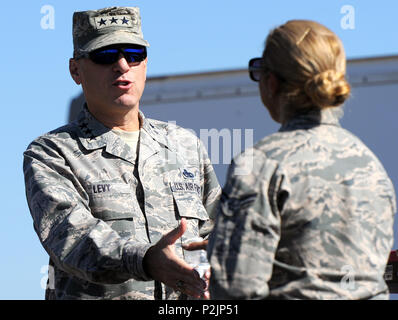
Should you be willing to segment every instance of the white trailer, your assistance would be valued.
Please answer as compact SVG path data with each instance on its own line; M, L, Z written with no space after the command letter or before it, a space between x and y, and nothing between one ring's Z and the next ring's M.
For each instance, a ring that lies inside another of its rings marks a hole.
M278 130L279 126L270 117L260 100L257 83L250 80L246 69L194 74L176 75L149 78L141 103L141 108L146 116L160 120L174 122L183 127L193 129L206 145L221 184L224 183L227 168L232 156L254 143L263 137ZM352 88L352 96L344 106L345 114L341 121L342 126L351 131L363 140L366 145L370 147L382 162L393 181L394 185L398 186L398 168L396 159L398 154L398 56L354 59L348 61L348 78Z

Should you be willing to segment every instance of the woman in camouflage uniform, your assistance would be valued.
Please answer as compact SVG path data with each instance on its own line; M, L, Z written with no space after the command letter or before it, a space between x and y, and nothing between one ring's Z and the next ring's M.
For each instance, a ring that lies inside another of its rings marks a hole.
M312 21L294 20L272 30L268 36L262 58L252 59L250 63L250 76L258 82L262 101L275 121L282 125L279 131L263 139L234 159L231 165L220 205L215 228L209 241L208 250L212 269L210 291L212 299L388 299L388 288L383 278L384 271L393 242L393 219L396 207L393 185L376 156L354 135L341 127L338 120L342 113L341 106L350 94L350 87L345 78L346 60L343 45L337 36L324 26Z

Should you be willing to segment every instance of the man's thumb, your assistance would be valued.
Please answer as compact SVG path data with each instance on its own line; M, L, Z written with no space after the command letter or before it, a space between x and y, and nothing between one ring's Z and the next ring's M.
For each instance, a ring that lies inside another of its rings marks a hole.
M171 231L167 234L165 235L165 239L168 245L171 245L175 243L185 232L187 228L187 223L185 218L182 218L179 226Z

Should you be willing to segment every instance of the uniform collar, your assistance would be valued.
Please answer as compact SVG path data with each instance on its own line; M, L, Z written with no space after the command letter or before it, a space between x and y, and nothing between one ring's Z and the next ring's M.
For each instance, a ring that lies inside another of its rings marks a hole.
M168 134L168 129L164 126L154 125L152 120L146 118L142 111L139 111L139 115L141 119L140 124L142 131L146 132L148 136L149 139L150 137L153 141L157 141L160 144L169 149L171 149L169 141L167 138Z
M79 138L81 142L86 149L91 150L101 148L108 144L112 139L112 135L108 134L112 131L111 130L95 119L93 115L89 111L85 102L83 109L80 113L77 119L77 124L79 131Z
M300 129L309 129L321 125L329 125L340 126L339 119L343 116L343 111L342 107L338 107L334 108L327 108L323 110L313 109L305 113L297 115L282 125L279 131L288 131Z
M111 129L105 126L95 118L88 109L86 103L85 103L82 110L79 115L77 121L77 125L79 129L79 139L84 147L88 150L92 150L106 147L107 152L131 162L135 163L135 156L130 148L117 134L113 133ZM140 134L140 142L139 155L141 160L145 160L152 155L158 152L164 147L169 148L164 128L158 128L153 125L150 120L145 117L143 113L139 111L141 133Z

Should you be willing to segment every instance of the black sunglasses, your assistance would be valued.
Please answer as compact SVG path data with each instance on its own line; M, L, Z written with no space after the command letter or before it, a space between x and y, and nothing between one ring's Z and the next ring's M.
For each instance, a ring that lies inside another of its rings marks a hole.
M248 69L251 80L258 82L260 79L261 73L265 68L262 63L262 58L254 58L249 61Z
M270 71L278 78L280 82L285 82L285 79L269 68L264 65L263 63L263 59L261 58L254 58L249 61L248 71L249 69L249 75L251 79L252 80L257 82L260 81L261 74L263 74Z
M140 62L146 59L147 55L146 47L137 47L117 47L101 48L93 51L87 54L80 55L78 58L86 57L93 61L94 63L102 65L107 65L112 64L119 60L120 55L121 53L128 63Z

